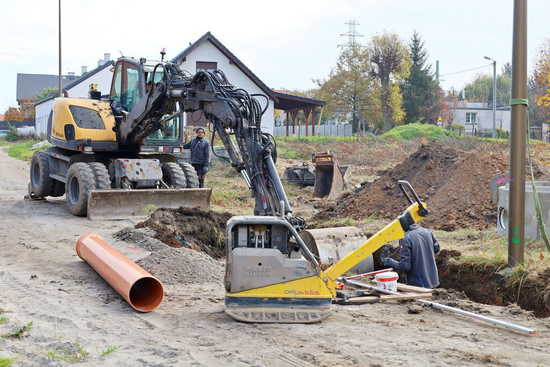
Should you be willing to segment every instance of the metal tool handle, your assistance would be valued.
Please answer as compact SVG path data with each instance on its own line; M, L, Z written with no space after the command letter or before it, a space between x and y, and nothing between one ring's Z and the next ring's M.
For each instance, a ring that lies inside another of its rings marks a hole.
M409 202L411 204L412 204L416 201L417 202L419 206L419 210L422 212L426 212L427 214L427 211L423 205L418 195L412 186L408 181L404 180L399 180L398 183L399 187ZM414 201L409 194L409 193L413 195Z

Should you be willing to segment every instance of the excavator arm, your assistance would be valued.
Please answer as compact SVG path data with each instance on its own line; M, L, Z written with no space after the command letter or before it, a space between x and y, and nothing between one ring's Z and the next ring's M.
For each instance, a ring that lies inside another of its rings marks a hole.
M246 91L231 84L222 71L199 71L194 75L190 75L180 69L178 65L167 62L162 62L154 66L150 76L141 79L157 80L157 75L162 75L161 79L154 83L145 83L143 95L131 110L126 113L114 107L115 115L119 115L117 131L121 145L129 147L139 147L147 136L161 128L162 124L178 114L202 110L207 118L213 123L213 138L218 135L228 152L232 166L239 172L251 190L256 200L254 215L269 216L284 216L299 231L305 226L302 218L293 216L291 207L275 167L276 145L274 138L269 134L261 130L261 120L269 101L265 95L251 95ZM266 100L263 106L260 99Z

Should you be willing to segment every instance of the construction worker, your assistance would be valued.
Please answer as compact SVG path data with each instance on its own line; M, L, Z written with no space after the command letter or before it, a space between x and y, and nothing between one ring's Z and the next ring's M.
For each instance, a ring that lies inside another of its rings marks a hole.
M208 141L205 137L205 131L203 127L198 127L194 130L197 136L189 142L183 145L183 149L191 149L191 164L194 168L197 173L199 181L199 187L202 188L204 187L204 182L206 174L209 168L209 158L210 146Z
M387 257L382 259L384 266L391 267L395 270L404 272L407 276L407 283L411 285L427 288L436 288L439 284L438 270L435 259L435 253L439 252L440 248L440 244L431 231L413 223L407 231L405 237L399 241L400 249L400 262Z

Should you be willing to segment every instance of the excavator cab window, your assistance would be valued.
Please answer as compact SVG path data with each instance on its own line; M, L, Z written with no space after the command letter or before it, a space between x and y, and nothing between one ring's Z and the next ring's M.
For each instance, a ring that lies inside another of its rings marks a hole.
M147 137L145 140L146 143L156 145L160 145L179 142L181 127L181 117L179 115L163 123L161 128L157 130Z
M140 80L140 72L137 66L127 62L118 62L115 69L111 91L111 100L118 102L126 111L131 111L134 106L141 97Z

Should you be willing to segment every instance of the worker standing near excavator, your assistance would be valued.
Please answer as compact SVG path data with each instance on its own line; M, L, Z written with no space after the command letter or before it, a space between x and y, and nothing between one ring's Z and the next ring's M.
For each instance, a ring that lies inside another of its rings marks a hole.
M439 282L438 271L435 259L435 255L440 249L440 244L431 231L416 224L412 224L407 231L405 237L399 241L400 249L400 262L390 258L382 258L384 266L391 267L395 270L404 272L407 276L407 283L411 285L432 289L439 286Z
M191 164L194 168L197 174L199 181L199 188L203 188L204 184L205 176L209 169L209 159L210 145L208 141L205 137L205 131L203 127L198 127L195 129L196 137L189 142L183 145L184 149L191 149Z

